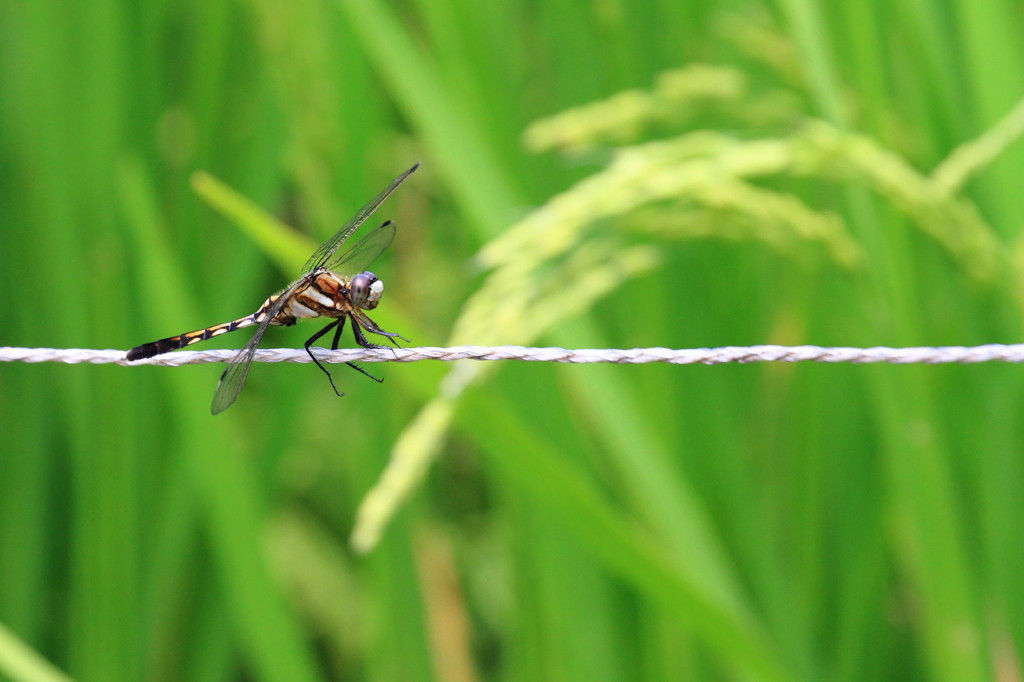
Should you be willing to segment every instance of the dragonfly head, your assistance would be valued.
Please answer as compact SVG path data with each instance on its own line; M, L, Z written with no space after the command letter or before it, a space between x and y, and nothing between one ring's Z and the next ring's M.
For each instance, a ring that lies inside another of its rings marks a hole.
M349 287L350 299L353 305L370 311L376 307L383 293L384 285L372 272L367 271L354 276L351 281Z

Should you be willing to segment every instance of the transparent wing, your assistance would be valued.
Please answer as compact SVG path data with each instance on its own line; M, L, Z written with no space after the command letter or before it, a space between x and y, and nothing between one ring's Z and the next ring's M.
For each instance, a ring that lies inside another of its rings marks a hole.
M364 237L352 247L338 257L327 263L324 267L328 270L345 277L350 277L363 271L384 251L394 238L396 230L395 224L390 220L385 222Z
M274 318L278 315L301 283L305 282L307 278L301 278L283 292L279 296L267 310L263 321L259 323L253 336L247 343L228 363L220 378L212 401L211 412L215 415L227 409L235 400L242 389L251 364L262 337Z
M305 264L301 272L304 275L324 265L336 251L348 238L378 207L382 202L390 196L406 178L418 168L419 163L417 163L392 181L383 191L363 207L328 240L319 247Z

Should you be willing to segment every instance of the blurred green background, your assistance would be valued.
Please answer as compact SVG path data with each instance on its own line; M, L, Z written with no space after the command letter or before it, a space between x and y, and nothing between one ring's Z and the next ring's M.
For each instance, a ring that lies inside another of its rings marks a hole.
M452 343L674 348L765 343L839 345L965 345L1020 341L1024 154L1024 11L1009 0L532 2L317 0L77 2L0 3L0 283L6 299L1 345L120 349L246 315L297 275L305 256L388 181L417 160L424 164L376 215L399 224L396 241L374 267L388 288L375 320L425 346ZM312 365L256 365L235 407L214 419L208 408L220 369L4 364L0 381L0 678L23 680L588 680L1020 680L1024 633L1023 372L1018 366L581 366L421 363L372 365L383 386L338 366L339 400ZM299 347L318 325L268 332L264 347ZM239 331L204 347L241 348L249 334Z

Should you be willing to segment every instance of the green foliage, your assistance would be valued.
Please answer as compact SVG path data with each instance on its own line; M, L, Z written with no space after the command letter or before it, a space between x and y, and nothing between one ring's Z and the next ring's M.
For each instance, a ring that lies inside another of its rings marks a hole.
M1024 294L1024 208L1015 197L1024 166L1024 29L1010 6L962 0L834 3L809 0L626 3L307 0L69 5L43 0L0 7L0 207L0 282L8 296L4 345L121 348L245 315L290 281L314 246L400 171L420 159L425 165L378 212L398 223L398 237L374 269L388 284L376 321L423 344L551 344L575 347L700 346L753 344L930 345L1019 341ZM1014 367L827 366L597 367L423 363L374 366L383 386L337 368L341 400L312 367L257 365L235 407L215 419L207 412L218 368L0 366L0 680L313 680L1018 679L1024 642L1020 497L1024 482L1021 370ZM265 344L298 346L317 326L269 332ZM240 348L245 333L208 343Z

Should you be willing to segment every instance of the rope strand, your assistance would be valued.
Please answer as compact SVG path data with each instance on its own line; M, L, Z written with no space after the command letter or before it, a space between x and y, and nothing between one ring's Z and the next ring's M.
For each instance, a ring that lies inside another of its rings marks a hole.
M648 348L626 349L585 349L573 350L547 347L495 346L420 347L388 349L348 349L332 351L317 348L316 355L321 362L413 362L425 360L510 360L580 364L598 363L637 364L658 362L672 364L708 364L774 362L929 364L999 362L1024 363L1024 344L991 344L972 347L878 347L866 348L762 345L758 346L686 349ZM224 362L235 356L238 350L180 351L131 362L125 360L125 350L106 350L0 347L0 362L117 364L124 366L155 365L169 367L193 364ZM265 349L257 352L253 362L311 362L304 349Z

